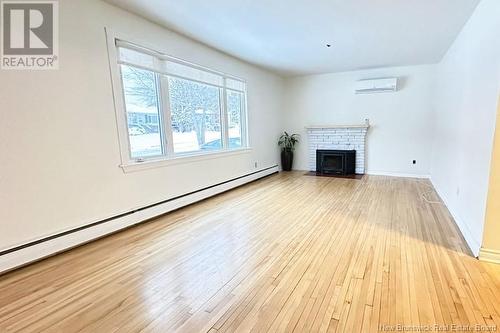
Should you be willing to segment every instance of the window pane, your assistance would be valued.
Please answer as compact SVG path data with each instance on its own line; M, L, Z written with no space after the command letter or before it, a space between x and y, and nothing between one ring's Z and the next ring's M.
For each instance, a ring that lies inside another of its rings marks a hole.
M229 148L239 148L242 146L241 133L241 128L242 110L244 103L244 97L243 93L230 90L227 90L227 101L228 123L229 144Z
M160 117L158 103L158 93L156 75L152 72L128 66L121 65L121 69L126 108L129 138L132 158L142 158L162 155L163 151L161 134Z
M183 79L169 77L169 89L174 151L176 153L181 153L222 149L222 139L220 109L219 88Z

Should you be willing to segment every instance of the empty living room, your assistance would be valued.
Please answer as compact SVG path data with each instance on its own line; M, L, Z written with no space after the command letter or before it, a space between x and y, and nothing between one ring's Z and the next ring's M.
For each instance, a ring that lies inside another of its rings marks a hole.
M0 332L103 332L237 332L495 332L500 330L500 0L244 0L0 0L0 239Z

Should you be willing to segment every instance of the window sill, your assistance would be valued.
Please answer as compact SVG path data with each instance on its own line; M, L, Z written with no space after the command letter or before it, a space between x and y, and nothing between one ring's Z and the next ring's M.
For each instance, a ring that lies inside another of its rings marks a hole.
M149 169L169 166L213 159L230 156L250 153L252 150L252 148L239 148L241 149L236 149L220 151L208 153L195 153L187 154L173 158L168 158L154 159L146 160L142 162L132 162L128 164L124 164L120 165L124 172L127 173L143 170Z

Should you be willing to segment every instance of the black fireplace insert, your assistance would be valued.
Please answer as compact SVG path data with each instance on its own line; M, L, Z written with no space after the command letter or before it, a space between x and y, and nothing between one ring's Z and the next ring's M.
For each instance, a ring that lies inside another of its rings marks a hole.
M356 150L316 150L316 172L322 174L350 175L355 173Z

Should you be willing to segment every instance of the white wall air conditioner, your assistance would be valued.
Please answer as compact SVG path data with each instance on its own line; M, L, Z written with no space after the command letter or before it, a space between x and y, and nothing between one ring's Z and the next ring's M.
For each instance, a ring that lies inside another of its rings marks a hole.
M357 81L356 84L355 93L358 94L383 93L381 92L393 92L397 91L398 85L398 78L382 78L378 79L370 79Z

